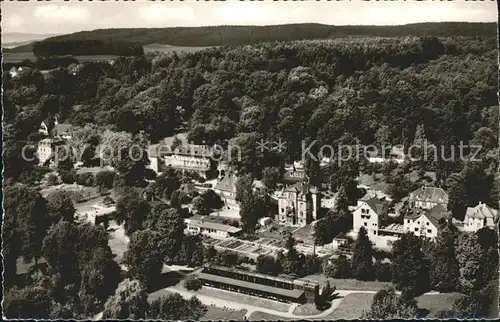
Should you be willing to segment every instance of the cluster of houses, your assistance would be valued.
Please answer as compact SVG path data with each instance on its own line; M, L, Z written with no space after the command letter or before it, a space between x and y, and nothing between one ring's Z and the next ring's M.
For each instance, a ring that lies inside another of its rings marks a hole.
M381 218L387 211L384 207L384 200L374 196L364 197L359 200L356 207L353 212L353 228L354 232L359 232L360 228L364 227L369 237L382 236L387 235L398 236L405 233L410 232L416 235L433 239L437 237L439 228L446 220L451 219L457 228L466 231L473 232L485 227L491 227L493 230L498 219L498 210L495 209L481 202L474 207L468 207L463 222L451 217L451 213L447 210L448 196L446 192L441 188L424 186L411 193L403 202L407 203L408 209L405 213L396 213L395 216L403 216L403 225L393 224L386 227L381 227Z

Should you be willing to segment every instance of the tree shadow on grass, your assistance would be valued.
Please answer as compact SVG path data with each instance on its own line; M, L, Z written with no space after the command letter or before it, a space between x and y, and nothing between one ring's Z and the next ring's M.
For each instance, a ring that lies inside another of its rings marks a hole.
M154 285L150 286L148 291L150 292L154 292L164 288L174 286L180 282L184 277L184 275L179 273L179 272L174 271L170 271L168 272L162 273L155 283Z

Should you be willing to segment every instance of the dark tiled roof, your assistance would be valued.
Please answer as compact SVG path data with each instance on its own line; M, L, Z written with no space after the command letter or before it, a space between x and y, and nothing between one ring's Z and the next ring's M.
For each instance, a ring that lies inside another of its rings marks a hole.
M383 201L378 198L374 196L368 199L362 199L360 200L364 202L378 214L381 214L383 211Z
M200 279L228 285L233 285L237 287L241 287L254 290L285 297L297 299L301 297L304 293L304 291L293 289L292 290L273 287L249 282L215 275L204 273L200 273L199 276Z
M416 190L410 194L409 201L417 201L437 203L448 203L448 196L446 192L442 188L432 187L428 187L424 186Z

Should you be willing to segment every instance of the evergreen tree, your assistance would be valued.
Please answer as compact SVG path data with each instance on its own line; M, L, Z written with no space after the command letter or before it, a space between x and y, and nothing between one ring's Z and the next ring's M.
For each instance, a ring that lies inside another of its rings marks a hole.
M393 260L393 277L392 281L398 290L410 292L415 296L418 296L430 290L429 266L421 249L422 243L419 237L416 236L411 233L407 233L394 243L392 252Z
M373 252L372 243L368 237L365 229L362 226L359 231L357 239L354 246L352 259L353 277L359 280L367 281L373 279Z

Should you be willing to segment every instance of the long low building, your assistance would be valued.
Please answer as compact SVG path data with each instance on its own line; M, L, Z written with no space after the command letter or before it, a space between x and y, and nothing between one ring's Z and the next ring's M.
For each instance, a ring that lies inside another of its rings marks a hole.
M246 294L280 301L289 302L306 303L305 292L297 289L286 289L273 287L254 283L206 273L199 273L199 279L206 285Z
M293 302L297 303L314 302L315 297L319 290L319 282L306 279L295 279L288 276L273 276L232 267L228 267L214 264L205 264L203 271L200 275L202 282L206 285L233 291L284 302Z
M224 239L233 237L238 235L241 231L241 229L228 225L226 225L209 221L193 219L185 219L186 227L186 232L193 234L202 234L218 239Z

